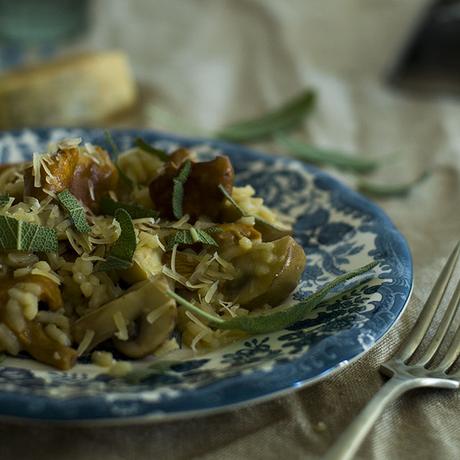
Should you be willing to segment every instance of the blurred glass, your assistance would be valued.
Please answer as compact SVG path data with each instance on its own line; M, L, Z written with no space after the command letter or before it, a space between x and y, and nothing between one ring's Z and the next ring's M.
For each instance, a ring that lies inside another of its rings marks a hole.
M33 63L56 54L62 46L73 41L85 33L88 26L89 7L89 0L0 0L0 70L8 70L20 65Z
M0 0L0 41L22 46L44 44L54 44L72 39L85 31L88 21L88 0Z

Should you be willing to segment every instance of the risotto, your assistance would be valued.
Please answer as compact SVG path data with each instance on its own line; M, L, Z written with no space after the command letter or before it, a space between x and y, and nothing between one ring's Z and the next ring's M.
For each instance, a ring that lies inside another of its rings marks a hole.
M167 154L139 140L136 147L120 154L113 160L104 148L74 139L67 139L49 147L48 152L34 153L31 162L0 166L0 350L14 356L24 352L41 362L63 370L71 368L80 356L91 354L95 363L108 367L114 364L112 352L127 359L136 359L179 348L210 350L245 336L249 332L236 328L215 327L218 321L256 315L270 310L282 302L297 285L305 264L305 253L290 235L290 228L256 196L252 186L239 187L233 186L233 167L226 155L200 163L191 151L180 149Z

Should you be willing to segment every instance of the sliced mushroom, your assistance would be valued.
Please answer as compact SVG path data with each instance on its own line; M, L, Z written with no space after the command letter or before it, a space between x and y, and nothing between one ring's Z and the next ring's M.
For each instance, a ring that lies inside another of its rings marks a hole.
M139 332L136 338L130 341L126 341L124 345L130 356L144 356L150 353L161 344L164 339L159 343L157 335L160 331L147 321L147 317L154 309L163 306L168 298L164 292L167 288L167 283L162 275L136 284L123 295L81 318L75 323L73 331L76 341L81 343L87 331L94 331L94 336L87 350L90 350L99 344L114 336L118 330L113 317L120 312L127 324L139 321ZM168 323L162 325L169 335L175 323L175 303L171 302L171 313L168 317ZM120 340L114 341L119 347Z
M164 293L168 288L167 281L162 277L157 277L155 285L156 289L155 298L152 294L150 313L145 312L141 317L138 326L138 332L135 338L127 341L122 341L118 339L114 339L114 344L117 349L125 355L132 358L139 358L144 357L150 354L169 338L174 328L176 320L176 302ZM157 310L160 315L151 323L149 315Z
M306 256L301 246L290 235L272 242L254 244L252 249L242 255L238 256L231 260L238 274L237 279L227 282L223 288L225 295L231 300L239 303L244 307L252 309L267 304L275 306L282 302L294 289L297 285L306 263Z
M227 156L219 156L212 160L204 162L192 162L190 174L184 186L183 211L194 219L204 215L214 219L219 216L224 201L224 197L219 189L220 184L231 194L234 175L232 164ZM174 179L178 174L183 164L189 157L188 151L184 149L179 149L171 155L169 161L165 163L163 168L150 184L150 197L155 207L162 216L173 218L172 199L174 184Z
M51 365L62 370L67 370L74 366L77 358L77 352L72 348L63 345L50 338L43 329L42 325L33 321L28 323L26 329L19 334L18 337L23 348L38 361Z
M37 360L63 370L71 368L74 364L77 358L77 352L72 348L65 346L50 338L43 329L42 325L34 320L24 320L25 326L19 330L9 316L3 307L7 302L9 297L8 292L9 289L20 283L32 283L39 287L37 291L37 295L40 301L46 303L51 310L59 310L63 305L62 297L58 286L48 278L38 275L29 275L19 278L7 278L3 279L0 285L0 321L4 322L17 337L22 348Z

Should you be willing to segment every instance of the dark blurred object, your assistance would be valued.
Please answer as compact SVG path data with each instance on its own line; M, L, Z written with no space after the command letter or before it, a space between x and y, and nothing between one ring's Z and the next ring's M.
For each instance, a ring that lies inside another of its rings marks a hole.
M455 93L460 94L460 0L438 0L428 8L410 38L407 46L404 50L390 76L390 82L402 88L427 92L448 93Z
M0 41L11 43L15 45L50 44L71 39L83 33L88 25L88 0L0 0Z

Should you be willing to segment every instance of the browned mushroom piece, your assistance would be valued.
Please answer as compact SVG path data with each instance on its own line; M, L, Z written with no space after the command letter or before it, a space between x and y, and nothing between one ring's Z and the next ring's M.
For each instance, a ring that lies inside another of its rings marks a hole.
M6 324L9 328L17 337L22 348L26 351L38 361L48 364L62 370L70 369L74 365L77 358L77 351L69 347L65 346L50 338L43 329L43 325L34 320L25 320L25 327L20 330L17 329L14 321L8 316L5 308L9 297L8 290L19 283L32 283L39 287L38 297L40 301L46 303L51 310L59 310L63 305L61 294L58 286L48 278L38 275L29 275L19 278L3 278L0 284L0 321Z
M24 195L43 199L46 195L45 190L57 193L67 189L93 211L97 211L100 198L118 185L118 173L107 152L101 148L97 146L93 155L82 154L77 148L72 147L58 150L56 154L48 157L46 166L47 172L42 165L40 172L41 176L41 187L34 187L33 166L28 167L24 172Z
M272 242L254 244L251 250L231 260L238 274L237 278L226 283L223 288L225 294L229 299L238 303L247 308L253 309L265 305L277 306L294 290L298 283L306 262L306 256L301 246L291 236L287 236Z
M225 198L218 187L222 185L230 194L232 190L234 174L232 164L227 156L219 156L212 160L203 162L192 162L190 174L184 186L183 210L184 214L189 214L193 220L202 215L215 220L220 215ZM174 184L174 179L178 174L183 164L189 157L189 152L184 149L179 149L171 155L170 159L165 164L163 168L150 184L150 196L155 208L165 217L173 218L172 200Z
M150 354L168 338L175 325L176 313L176 303L164 293L168 287L167 282L163 276L158 276L136 284L123 295L82 317L75 323L73 331L75 339L81 343L87 331L93 331L94 335L87 351L89 351L106 340L114 337L118 330L115 320L115 315L122 315L123 319L127 326L137 323L137 333L135 337L127 338L127 340L114 340L114 345L127 356L134 357L141 357ZM150 322L150 314L158 308L163 308L162 313L156 321Z
M221 224L217 226L221 231L213 233L213 237L216 241L221 247L233 246L238 245L239 240L244 237L250 240L255 241L261 241L261 233L254 228L254 226L246 224L236 222L232 223Z

